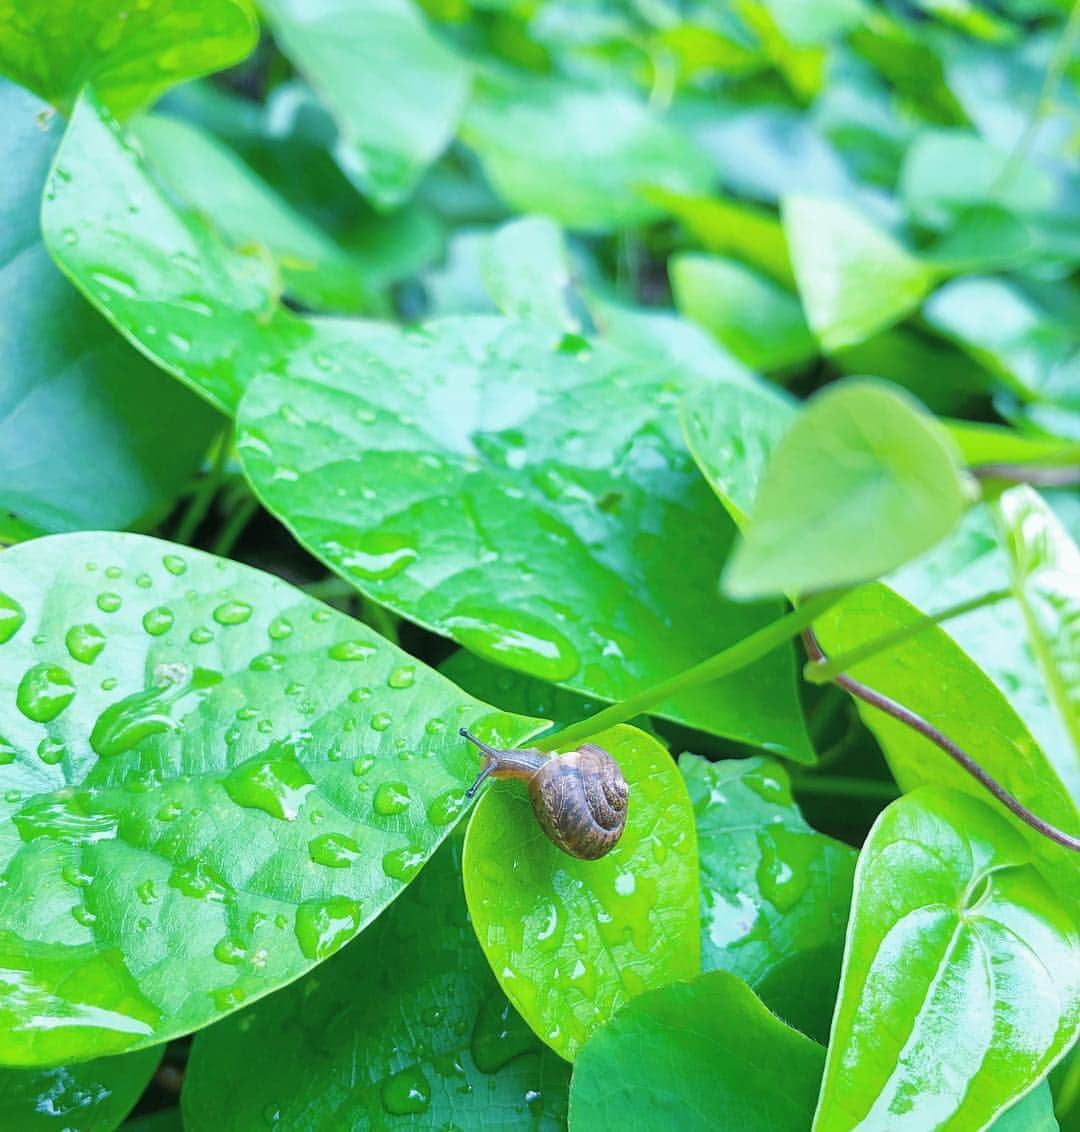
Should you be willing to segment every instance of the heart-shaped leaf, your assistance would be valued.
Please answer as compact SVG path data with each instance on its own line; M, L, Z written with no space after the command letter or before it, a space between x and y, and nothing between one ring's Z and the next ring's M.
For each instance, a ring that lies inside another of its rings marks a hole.
M967 487L951 440L941 426L903 392L874 381L847 381L831 386L811 400L776 446L755 499L752 515L725 575L725 588L734 595L758 596L774 592L801 593L878 578L934 545L954 528L969 503Z
M59 120L51 114L48 129L41 129L43 102L0 79L0 151L18 155L5 182L5 219L0 235L0 294L7 330L0 334L0 525L0 534L19 535L84 528L125 527L174 497L201 460L221 419L203 402L142 358L92 309L54 267L40 239L39 220L41 192L59 134Z
M875 1127L893 1130L981 1129L1067 1052L1080 1026L1080 939L1074 922L1032 864L1028 847L991 808L967 796L928 787L893 803L877 821L860 855L840 993L814 1128L819 1132Z
M686 1132L732 1129L741 1132L805 1132L811 1118L823 1064L823 1048L774 1017L739 978L720 970L699 976L690 982L675 982L635 998L589 1040L576 1061L570 1095L570 1132L651 1132L663 1128L678 1128Z
M232 412L251 373L278 360L290 335L300 333L304 325L277 308L277 285L261 256L242 255L226 245L200 215L182 211L152 177L144 161L117 124L86 95L77 103L51 173L41 210L45 243L58 266L99 310L146 355L226 412Z
M495 191L516 211L545 214L566 227L601 231L648 221L662 214L662 208L648 199L643 189L657 186L684 193L706 193L714 177L710 163L685 135L634 97L619 89L590 87L561 80L485 75L478 83L462 127L462 139L478 153Z
M758 758L710 762L686 753L679 761L695 811L701 874L703 969L723 969L745 980L774 1012L811 1037L825 1039L837 988L856 856L855 850L811 829L793 801L785 770L774 761Z
M334 1132L342 1127L402 1127L560 1130L565 1128L569 1068L534 1036L499 989L471 930L461 889L460 842L456 836L445 843L410 889L358 940L302 980L198 1034L188 1063L182 1101L188 1132L216 1132L222 1125L221 1097L228 1095L230 1127L259 1129L265 1122L315 1132Z
M238 446L247 476L262 500L307 548L377 601L491 659L590 696L619 699L696 663L774 618L777 605L746 607L719 598L715 580L729 547L730 526L685 452L676 417L679 393L696 381L580 338L564 338L540 325L487 317L461 317L406 331L374 324L313 323L317 346L290 355L288 376L262 375L249 388L238 417ZM657 713L800 760L812 760L794 690L790 651L782 649L733 677L664 703Z
M134 1106L154 1073L161 1059L164 1047L151 1047L129 1053L70 1065L39 1069L18 1069L0 1068L0 1127L25 1132L67 1132L74 1129L85 1129L89 1132L109 1132L119 1126Z
M582 861L569 856L546 838L517 782L490 787L469 822L463 863L466 897L476 934L505 993L539 1037L571 1061L596 1028L637 993L699 972L698 861L692 809L682 779L663 746L633 727L620 726L593 737L620 764L630 789L625 830L616 847L600 860Z
M342 166L380 206L389 207L407 198L424 172L452 140L469 91L469 71L464 61L431 34L411 0L263 0L261 7L280 47L314 86L336 119L340 134L335 153Z
M200 1026L290 981L340 947L401 892L456 821L477 761L455 730L472 719L511 744L536 727L532 722L490 711L359 623L252 569L137 535L77 534L23 543L0 556L0 704L0 798L0 924L0 965L9 972L0 999L0 1059L13 1064L44 1064L151 1044Z
M12 4L0 16L0 70L67 114L84 85L90 82L103 102L117 115L126 115L154 101L166 89L185 80L238 63L255 45L258 25L248 0L143 0L131 8L108 0L31 0L16 8Z
M864 218L862 214L840 201L794 196L783 200L782 217L793 266L808 324L828 353L859 342L903 318L925 297L936 279L934 270Z

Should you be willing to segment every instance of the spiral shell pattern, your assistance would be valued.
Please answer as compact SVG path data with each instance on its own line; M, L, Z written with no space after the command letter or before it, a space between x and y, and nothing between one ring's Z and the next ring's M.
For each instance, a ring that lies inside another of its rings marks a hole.
M534 812L549 839L569 855L588 860L597 859L610 851L619 840L625 825L629 791L627 782L617 762L603 749L593 744L583 744L579 750L547 760L529 781L529 792Z

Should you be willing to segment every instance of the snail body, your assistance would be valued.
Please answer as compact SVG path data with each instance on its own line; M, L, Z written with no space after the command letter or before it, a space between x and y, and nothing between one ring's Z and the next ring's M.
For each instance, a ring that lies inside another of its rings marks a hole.
M574 751L559 755L550 755L537 749L495 749L478 740L465 729L459 733L480 749L486 758L484 767L467 794L471 797L487 777L516 778L526 782L533 811L546 836L561 850L579 859L594 860L608 853L619 840L625 825L629 788L619 764L601 747L588 743Z

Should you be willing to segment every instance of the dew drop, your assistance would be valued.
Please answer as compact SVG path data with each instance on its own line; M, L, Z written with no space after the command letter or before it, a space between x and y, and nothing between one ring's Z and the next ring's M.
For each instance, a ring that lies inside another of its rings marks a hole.
M184 574L187 568L186 562L180 556L172 554L168 554L164 556L162 561L165 568L171 575L178 576Z
M578 653L569 640L540 617L515 610L511 625L506 624L507 616L505 611L464 604L456 607L446 622L456 640L469 650L497 663L523 669L533 675L552 681L562 681L574 675L580 666Z
M199 645L206 644L213 640L213 634L210 629L202 626L198 626L191 631L188 638L191 643Z
M140 573L136 578L136 585L144 589L152 588L153 582L152 577L146 573Z
M361 855L360 848L355 840L343 834L329 833L312 839L308 846L311 859L316 863L327 867L340 868L347 868Z
M418 874L426 860L426 854L420 849L408 846L384 854L382 861L382 869L385 875L393 879L406 883L410 881Z
M17 749L4 737L0 735L0 766L9 765L15 762L17 757Z
M384 782L376 789L373 801L374 812L382 816L390 816L402 813L409 808L411 801L410 791L406 785L398 782Z
M285 657L279 654L267 652L256 656L249 662L249 669L253 671L262 672L276 671L285 665Z
M115 757L130 750L147 737L173 730L177 725L171 714L171 706L189 687L190 674L185 665L171 666L161 665L156 669L157 683L120 699L103 710L95 722L90 735L90 746L101 757Z
M74 682L66 670L56 665L41 663L30 668L23 676L16 693L16 703L20 711L30 720L40 723L50 722L62 713L75 696Z
M242 624L249 620L254 608L248 603L237 600L231 600L218 605L213 611L213 619L221 625L230 626Z
M174 615L168 607L159 606L149 610L143 615L142 624L145 631L152 636L161 636L170 630L174 623Z
M10 640L25 622L25 614L22 606L7 594L0 593L0 645Z
M289 744L276 742L268 749L234 768L223 781L224 788L232 800L241 806L259 809L277 819L289 821L295 820L308 793L315 788L315 784Z
M81 926L90 927L96 922L97 917L83 905L78 905L72 908L72 916Z
M322 900L306 901L297 907L295 921L295 933L302 952L310 959L321 960L334 953L354 935L360 924L360 904L349 898L340 896Z
M432 800L427 809L428 820L437 825L448 825L453 823L464 810L466 803L465 791L452 789L441 794Z
M66 749L61 741L53 737L46 737L38 744L37 753L41 761L47 765L56 765L63 761L66 753Z
M483 1073L494 1074L515 1057L536 1048L536 1038L502 992L498 991L487 998L480 1008L471 1039L471 1050L474 1062Z
M283 616L277 616L270 623L267 630L268 635L271 639L276 641L285 639L291 635L293 631L293 627L290 621Z
M387 682L389 686L394 689L404 689L412 686L415 679L415 666L411 665L405 665L397 668L392 671Z
M115 612L121 608L122 604L122 598L114 592L108 591L98 594L96 601L96 605L102 612L111 613Z
M329 648L328 653L331 659L339 661L362 661L376 654L378 650L374 645L369 642L360 640L348 640L335 643Z
M362 777L366 775L375 764L375 759L370 756L364 756L354 760L352 768L353 775L357 777ZM11 762L15 758L13 753Z
M429 1106L431 1098L431 1085L418 1067L411 1066L386 1079L382 1084L380 1093L383 1106L389 1114L397 1116L414 1115L425 1112Z
M192 859L174 868L169 877L169 886L190 897L212 903L229 903L235 895L232 889L206 862L196 859Z
M72 626L65 635L65 643L70 656L75 660L86 665L92 664L105 647L106 640L104 635L94 624L83 624Z
M12 815L12 819L23 841L29 842L44 837L70 844L83 845L114 839L117 833L118 823L115 815L107 812L93 813L86 811L86 801L82 795L61 792L57 795L41 797L31 802Z
M239 965L246 959L247 953L243 945L233 939L227 937L218 941L213 948L213 955L220 963L231 965Z

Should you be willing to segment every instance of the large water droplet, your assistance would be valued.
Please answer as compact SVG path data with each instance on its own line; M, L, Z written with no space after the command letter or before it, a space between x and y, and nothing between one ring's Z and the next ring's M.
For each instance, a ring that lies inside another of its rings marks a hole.
M415 665L403 665L393 670L388 678L388 686L394 689L404 689L412 686L415 679Z
M342 661L362 661L376 654L378 650L374 645L367 641L357 640L348 640L335 643L329 648L328 653L331 659Z
M112 613L118 611L122 605L122 599L120 595L114 592L108 591L100 593L97 597L96 602L97 607L102 611L108 613Z
M243 624L252 616L253 608L250 604L237 600L231 600L218 605L213 612L213 618L220 624L227 626Z
M385 875L407 884L418 874L426 860L426 855L422 849L408 846L384 854L382 861L382 868Z
M275 818L291 821L296 818L308 793L315 788L315 784L302 764L298 761L293 747L286 743L274 743L270 748L234 768L223 781L223 785L230 798L239 805L260 809Z
M54 737L48 736L39 743L37 750L38 757L47 765L56 765L63 761L66 751L63 743Z
M7 594L0 592L0 645L10 640L24 623L25 619L25 614L21 605Z
M571 642L548 622L536 616L519 611L509 614L504 610L490 609L465 603L456 607L446 623L452 629L454 638L467 649L497 663L521 669L547 680L558 681L567 679L577 672L580 662L578 654ZM513 624L505 624L509 618Z
M376 789L373 801L374 812L382 816L390 816L402 813L409 808L411 801L409 789L405 784L397 782L384 782Z
M231 886L205 862L195 858L174 868L169 877L169 885L190 897L212 903L229 903L235 894Z
M293 627L290 621L283 616L277 616L270 623L267 630L268 636L273 640L282 640L291 635L293 631Z
M167 632L172 626L174 622L174 616L171 610L163 606L159 606L149 610L143 615L142 624L145 631L152 636L160 636Z
M381 1098L383 1106L389 1114L397 1116L412 1115L422 1113L428 1109L431 1098L431 1085L418 1067L411 1066L395 1074L384 1081L381 1088Z
M354 839L340 833L329 833L312 839L308 846L311 859L316 863L327 867L342 868L348 867L361 856L360 848Z
M175 576L180 576L186 571L187 567L184 559L177 555L173 554L168 554L163 557L162 563L167 571Z
M464 810L466 803L466 797L464 789L452 789L441 794L432 800L427 809L428 820L437 825L448 825L454 822Z
M495 1073L515 1057L535 1049L537 1042L536 1038L502 992L496 991L482 1005L475 1024L471 1040L471 1051L474 1062L483 1073Z
M336 951L356 933L360 923L360 903L346 897L332 897L325 900L306 901L297 908L295 922L295 933L301 949L306 957L317 960L324 959Z
M171 715L171 707L187 690L190 674L185 666L160 665L155 671L157 683L125 697L107 707L96 720L90 735L90 746L101 757L114 757L131 749L145 738L172 730L177 726Z
M65 642L68 652L74 660L87 665L92 664L105 647L106 640L104 635L94 624L83 624L73 626L69 629L65 637Z
M810 882L812 861L819 844L814 835L788 829L774 823L758 833L758 844L761 854L756 876L762 896L781 912L787 912L805 892Z
M335 565L356 576L368 580L382 580L391 578L407 568L417 557L417 551L411 540L400 534L380 531L363 533L349 539L347 543L336 540L327 540L322 545L322 551Z
M21 712L34 722L43 723L53 720L70 704L75 695L74 683L70 675L62 668L54 664L41 663L27 670L19 684L16 695L16 703Z
M116 838L118 823L116 815L108 812L91 813L86 809L86 799L67 788L50 797L37 798L11 816L22 839L27 842L44 837L71 844L83 845Z

